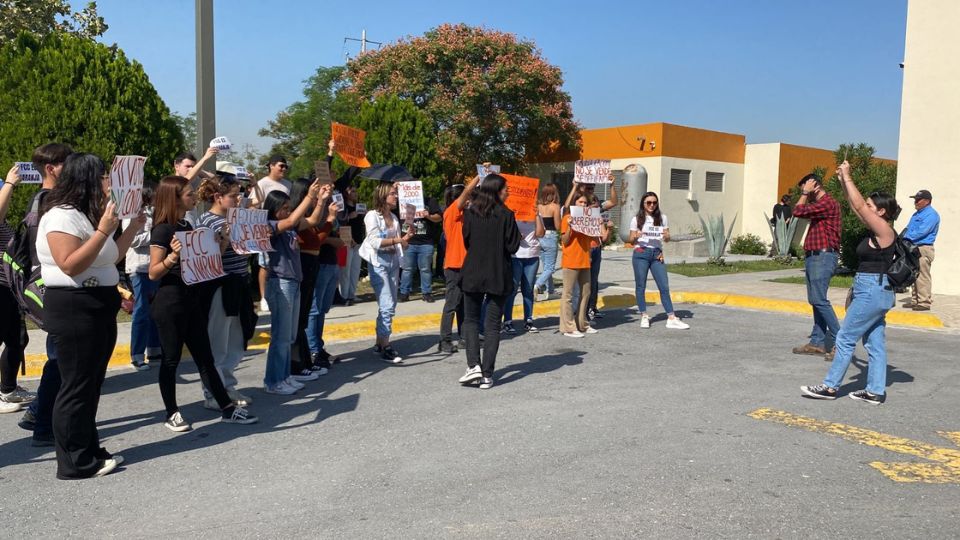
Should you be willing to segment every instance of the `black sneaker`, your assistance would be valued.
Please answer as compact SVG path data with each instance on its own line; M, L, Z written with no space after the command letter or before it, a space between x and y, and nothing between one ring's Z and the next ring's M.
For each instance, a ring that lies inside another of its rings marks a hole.
M588 321L592 321L595 319L596 311L592 308L587 310L587 319Z
M533 319L529 319L525 322L524 327L525 331L529 333L538 333L539 329L533 324Z
M458 349L462 350L466 350L467 347L466 342L464 339L460 339L456 344Z
M452 354L458 352L457 346L450 342L441 341L438 346L438 352L448 354Z
M55 442L53 434L40 434L34 433L32 437L31 446L36 447L50 447L54 446Z
M511 335L516 335L517 331L513 325L512 321L510 322L504 323L502 328L502 332Z
M389 346L383 347L376 345L374 351L380 354L382 360L388 363L394 364L398 364L403 362L402 357L393 349Z
M879 395L873 394L865 390L860 390L848 394L851 399L862 401L875 405L882 404L885 400L885 395Z
M18 422L18 426L22 429L29 431L34 431L36 424L36 418L30 409L27 409L21 418Z
M801 390L803 393L804 397L808 397L813 399L834 400L837 396L837 391L823 384L813 386L801 386Z
M229 407L222 412L221 421L223 423L228 423L244 425L252 424L258 422L258 417L253 415L246 409L242 407L236 406L234 407Z
M434 303L435 299L433 297L431 293L426 293L422 295L422 297L423 301L427 303Z
M398 301L401 302L405 302L409 301L409 294L400 293L398 297Z
M341 359L337 356L332 355L324 349L320 350L319 355L325 359L329 364L333 364L340 363Z
M604 318L604 315L598 309L594 308L593 311L593 317L596 319L600 319Z

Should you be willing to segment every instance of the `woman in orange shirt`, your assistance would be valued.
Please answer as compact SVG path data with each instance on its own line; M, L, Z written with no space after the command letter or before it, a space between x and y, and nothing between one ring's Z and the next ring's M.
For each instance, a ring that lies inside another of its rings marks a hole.
M563 291L561 301L560 330L566 337L581 338L586 334L598 333L596 329L592 328L587 321L587 307L591 293L590 276L591 263L590 258L591 243L598 239L573 230L570 226L570 213L568 212L562 217L561 228L562 264ZM574 201L573 206L588 208L591 203L591 195L581 194ZM579 302L575 313L572 298L575 287L580 289ZM610 235L605 223L601 227L601 241Z

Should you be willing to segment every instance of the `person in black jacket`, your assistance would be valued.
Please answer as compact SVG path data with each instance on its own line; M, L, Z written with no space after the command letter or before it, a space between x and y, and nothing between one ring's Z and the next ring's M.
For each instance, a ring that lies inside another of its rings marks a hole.
M463 239L467 253L461 274L461 288L464 294L464 304L465 316L464 329L466 339L468 368L459 381L463 385L479 380L481 389L489 389L493 384L493 373L499 345L500 326L506 298L513 286L511 255L518 250L521 238L514 215L503 203L507 196L506 180L497 174L487 176L472 194L463 222ZM485 295L488 301L484 325L486 332L482 362L480 353L479 332L479 322L482 305Z

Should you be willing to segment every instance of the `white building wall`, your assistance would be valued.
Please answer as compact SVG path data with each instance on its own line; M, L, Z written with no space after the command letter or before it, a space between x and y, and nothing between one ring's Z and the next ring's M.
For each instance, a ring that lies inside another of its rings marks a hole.
M769 143L767 144L746 144L742 207L741 216L743 232L755 234L768 243L772 241L769 226L763 214L772 217L773 207L779 200L778 188L780 155L781 147L780 143Z
M668 157L661 157L659 165L659 189L651 189L658 192L661 202L661 210L668 215L671 234L683 234L703 229L698 215L703 217L704 221L708 221L708 216L718 216L722 214L724 218L725 228L729 228L731 221L736 216L733 232L734 237L742 230L743 217L741 207L743 198L744 168L743 164ZM691 170L690 190L670 190L671 168ZM706 172L724 173L724 184L722 192L709 192L705 190ZM688 194L692 194L693 200L688 200Z

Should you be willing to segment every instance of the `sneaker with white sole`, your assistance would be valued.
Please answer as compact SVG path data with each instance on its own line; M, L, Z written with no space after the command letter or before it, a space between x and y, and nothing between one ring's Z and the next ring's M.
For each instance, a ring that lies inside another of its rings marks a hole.
M645 329L646 329L650 328L650 317L644 314L641 318L640 324L640 328Z
M861 401L875 405L882 404L885 400L885 395L879 395L871 393L865 390L858 390L847 395L852 399Z
M304 384L296 380L292 376L288 376L283 382L287 385L297 390L300 390L306 387Z
M183 432L190 431L192 428L190 424L184 419L179 411L174 413L165 421L164 426L174 432Z
M575 330L575 331L569 332L565 332L562 334L566 337L575 338L583 338L584 334L580 332Z
M297 390L287 385L282 381L274 385L264 385L264 392L269 394L282 395L291 395L295 394Z
M801 386L801 390L804 396L814 399L829 400L834 400L837 396L837 391L823 384L812 386Z
M403 362L403 360L399 353L390 346L382 347L378 345L375 348L375 352L379 353L382 360L388 363L393 364L398 364Z
M20 403L11 403L0 401L0 414L9 413L14 413L20 411L22 406Z
M296 381L313 381L318 379L320 375L316 372L309 369L303 369L305 370L290 376Z
M539 329L534 325L534 323L533 319L527 319L524 325L524 330L529 333L538 333Z
M93 476L96 477L101 477L106 475L115 470L119 464L116 459L111 458L100 461L100 466Z
M585 334L595 334L599 332L599 331L591 326L588 326L584 331Z
M256 423L259 419L244 408L237 406L231 411L228 409L224 411L221 417L221 423L228 423L246 425Z
M489 378L485 377L480 379L479 389L490 389L493 385L494 383L492 378Z
M16 386L13 391L4 393L0 392L0 401L8 403L14 403L27 404L35 400L37 396L36 392L31 392L20 386Z
M482 373L481 369L479 365L470 368L468 367L464 375L457 380L461 384L467 384L482 378Z
M259 305L259 311L262 313L269 313L270 311L269 305L266 299L267 298L261 298Z
M683 322L678 318L669 318L666 324L666 328L671 329L676 329L680 330L689 329L690 327L689 325Z

